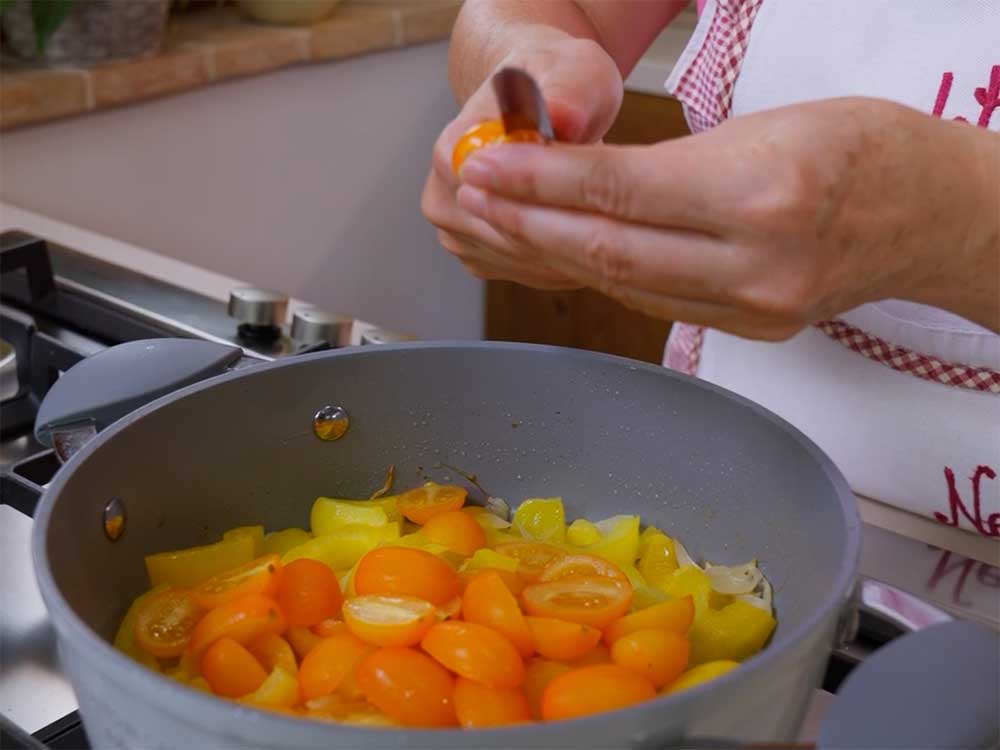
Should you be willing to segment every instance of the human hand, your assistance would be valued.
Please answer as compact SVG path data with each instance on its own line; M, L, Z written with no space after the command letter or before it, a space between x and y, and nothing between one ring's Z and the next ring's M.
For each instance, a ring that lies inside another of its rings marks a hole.
M579 285L590 286L633 308L658 317L706 325L751 338L781 341L809 324L869 301L893 297L944 307L996 329L998 323L997 177L983 168L996 163L998 136L970 126L938 120L907 108L879 100L852 98L798 105L733 119L707 133L645 147L520 145L476 152L462 168L457 205L504 236L504 277L530 284L536 268L546 268Z
M622 81L615 63L601 47L593 41L566 37L556 40L550 38L521 42L496 68L511 66L524 68L535 77L547 106L557 139L572 143L589 143L600 139L611 125L621 103ZM469 214L457 205L455 195L460 183L452 168L452 152L460 136L473 125L499 116L491 82L488 77L466 102L460 113L444 130L435 144L431 169L423 190L422 209L429 221L438 227L441 244L461 260L472 273L482 278L508 278L511 273L507 259L512 252L507 239L482 220ZM539 288L572 288L580 285L543 264L520 271L520 279Z

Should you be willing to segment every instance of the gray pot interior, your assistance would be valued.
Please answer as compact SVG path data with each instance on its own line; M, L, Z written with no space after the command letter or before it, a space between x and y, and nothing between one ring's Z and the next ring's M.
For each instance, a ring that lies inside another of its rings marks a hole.
M763 410L715 388L662 369L615 358L541 347L472 344L388 347L308 357L215 379L133 414L103 434L60 474L46 498L41 536L56 588L79 618L104 638L110 638L130 600L148 586L142 557L151 552L209 542L231 526L262 523L269 529L308 525L310 507L316 496L364 497L381 484L387 464L396 465L397 487L413 486L429 477L442 481L459 480L442 462L476 474L484 488L514 505L526 497L561 495L571 518L634 513L681 539L695 557L731 564L755 557L774 585L779 624L771 648L779 647L811 620L843 603L857 552L857 521L846 485L827 459L797 432ZM338 442L321 442L312 432L313 414L325 405L340 405L351 415L351 430ZM111 497L121 498L127 509L126 533L114 544L103 535L100 513Z

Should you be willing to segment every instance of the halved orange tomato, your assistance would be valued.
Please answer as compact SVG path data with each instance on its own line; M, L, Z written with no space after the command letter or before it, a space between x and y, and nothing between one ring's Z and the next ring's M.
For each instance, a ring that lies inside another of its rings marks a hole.
M540 617L526 617L526 622L530 630L535 650L543 658L557 661L570 662L580 659L599 643L602 631L587 625L550 618Z
M409 596L363 595L348 600L343 607L344 622L352 633L363 641L378 646L408 646L416 644L438 619L435 606L424 600Z
M259 688L267 677L267 673L255 658L245 647L228 637L222 637L215 641L205 652L200 662L201 672L211 687L215 694L231 698L237 698L251 693Z
M302 661L299 670L299 687L302 700L307 701L333 693L352 675L357 665L373 648L350 633L344 633L323 639L311 649Z
M630 582L627 575L615 564L603 558L583 553L576 553L563 555L551 561L541 572L538 577L539 581L547 582L556 580L598 577L606 577L624 583Z
M531 721L531 710L525 694L518 688L491 688L460 676L455 683L453 698L455 712L461 726L467 729L503 726Z
M566 551L556 546L540 542L507 542L497 545L494 549L501 554L519 560L518 573L531 578L537 577L549 565L555 560L568 555Z
M432 542L443 546L451 551L467 557L486 545L486 536L480 525L469 515L461 511L448 511L433 516L424 523L421 533Z
M683 635L688 631L693 621L695 610L692 596L688 595L651 606L624 616L608 625L604 633L604 641L609 647L618 639L634 631L653 628L668 630Z
M192 632L188 648L198 660L206 649L219 638L228 637L243 645L264 632L282 633L286 628L286 620L280 609L273 599L259 594L252 594L226 603L209 611L197 624Z
M357 594L374 594L415 596L436 605L444 605L460 593L460 584L456 572L441 558L423 550L405 547L380 547L369 552L360 560L355 573L354 583Z
M433 727L450 726L457 724L453 703L454 679L447 670L424 653L412 648L389 647L378 650L363 659L357 668L357 680L366 699L394 720L404 725Z
M494 570L484 570L478 572L467 585L462 601L462 616L467 621L493 628L509 639L524 657L531 656L534 650L532 634L514 596L505 584L498 572Z
M631 602L632 590L630 586L605 577L589 577L591 578L566 579L532 584L524 589L522 597L526 611L531 615L570 621L600 629L622 616L628 609Z
M261 664L269 672L278 666L293 676L297 673L298 667L294 652L288 641L275 633L265 632L256 637L248 642L247 649Z
M615 664L606 664L570 670L556 677L546 687L542 700L542 716L548 721L580 717L620 708L654 698L656 693L652 683L643 676Z
M410 521L422 525L434 516L446 512L459 510L463 507L468 491L463 487L452 485L441 485L430 482L422 486L405 492L398 496L397 503L397 509Z
M524 678L524 666L520 655L511 642L497 631L480 624L456 621L447 621L433 626L424 637L421 643L422 648L438 662L457 674L491 687L513 688L520 685Z
M160 658L169 658L181 655L191 640L203 610L188 592L174 589L167 589L146 600L136 614L135 637L138 644L148 653Z
M208 579L192 590L192 595L202 608L211 609L234 599L250 594L273 594L281 564L278 554L268 554L234 569L220 573Z
M324 563L308 558L299 558L285 565L281 571L275 594L275 598L291 626L312 626L328 618L334 617L339 614L342 603L342 595L336 574Z

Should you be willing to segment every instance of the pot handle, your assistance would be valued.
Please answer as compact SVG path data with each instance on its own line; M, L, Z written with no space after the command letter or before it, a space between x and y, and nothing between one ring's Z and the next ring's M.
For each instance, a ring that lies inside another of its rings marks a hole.
M182 387L224 372L239 361L243 353L239 347L193 339L160 338L132 341L111 347L83 360L65 372L49 390L39 407L35 423L35 436L40 443L54 448L60 460L64 461L99 431L148 402Z
M927 747L982 748L997 747L1000 733L1000 633L978 623L957 620L933 625L893 640L866 659L845 679L822 722L816 746L818 750L853 748L904 748Z

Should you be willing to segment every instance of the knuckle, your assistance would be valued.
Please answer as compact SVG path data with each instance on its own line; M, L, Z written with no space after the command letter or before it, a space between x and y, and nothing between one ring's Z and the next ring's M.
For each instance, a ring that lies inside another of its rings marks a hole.
M604 215L628 216L632 202L630 182L623 173L617 163L606 155L601 155L592 164L584 177L581 188L583 205Z
M627 285L632 281L634 264L626 242L624 233L607 222L592 233L584 248L584 255L587 265L598 275L609 291Z
M818 297L815 285L808 277L797 275L784 275L756 285L745 286L738 292L736 300L741 308L753 315L766 320L781 334L790 331L785 337L786 338L808 323L811 312L814 308Z

